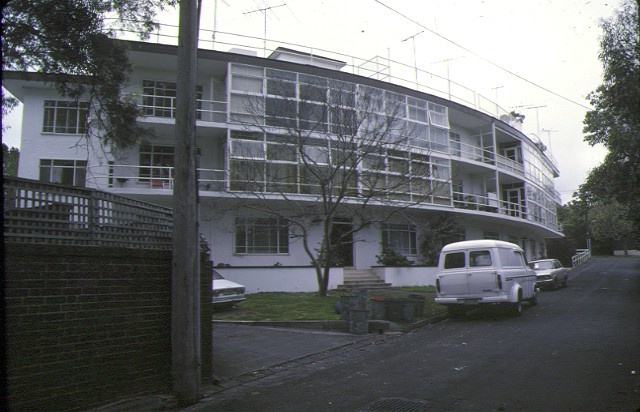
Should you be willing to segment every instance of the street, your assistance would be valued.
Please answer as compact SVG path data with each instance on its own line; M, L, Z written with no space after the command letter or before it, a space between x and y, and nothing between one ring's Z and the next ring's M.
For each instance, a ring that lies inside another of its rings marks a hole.
M268 379L235 391L219 394L209 402L200 404L188 410L258 411L522 411L640 411L640 258L596 258L571 271L567 288L541 292L538 306L527 306L519 319L497 312L473 312L460 319L451 319L353 351L320 361L302 371L291 370L286 378L275 380Z

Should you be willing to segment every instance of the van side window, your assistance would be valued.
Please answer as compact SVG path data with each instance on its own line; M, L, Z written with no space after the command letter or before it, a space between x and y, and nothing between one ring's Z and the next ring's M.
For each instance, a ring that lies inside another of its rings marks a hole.
M513 250L500 248L499 251L503 267L517 267L521 268L524 264L524 258L521 252Z
M474 251L470 252L470 256L469 258L471 267L492 266L491 253L487 250L482 251Z
M465 252L456 252L454 253L449 253L445 255L444 269L465 268Z

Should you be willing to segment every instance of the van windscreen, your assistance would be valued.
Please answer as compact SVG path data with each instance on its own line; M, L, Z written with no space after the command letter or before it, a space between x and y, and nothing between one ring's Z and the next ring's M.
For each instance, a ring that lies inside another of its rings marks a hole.
M454 253L449 253L445 254L444 269L465 268L465 252L456 252Z

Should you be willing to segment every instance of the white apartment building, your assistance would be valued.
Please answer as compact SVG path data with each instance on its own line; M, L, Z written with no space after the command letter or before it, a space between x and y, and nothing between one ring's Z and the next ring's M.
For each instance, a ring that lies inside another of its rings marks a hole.
M402 180L386 202L370 202L371 213L387 211L395 205L403 211L389 220L368 225L354 235L352 243L342 245L342 266L366 270L376 265L383 245L416 262L421 262L421 240L426 230L445 217L458 225L460 239L498 239L520 244L530 260L545 255L545 238L561 237L555 210L561 199L553 184L560 171L543 146L522 133L512 118L489 114L464 104L399 85L343 71L343 62L280 47L266 59L237 50L227 52L200 49L198 57L196 140L199 160L200 231L211 247L211 260L235 267L280 267L309 266L309 259L285 220L245 205L259 197L268 197L273 202L318 202L319 189L296 150L318 153L315 159L334 156L329 137L346 115L362 109L362 99L376 99L374 106L381 116L392 101L401 124L412 131L402 145L375 151L375 160L359 162L353 193L362 193L364 176L373 173L385 183ZM84 138L88 105L60 96L42 74L5 71L2 85L24 104L19 177L98 189L170 207L172 202L177 47L139 42L128 42L133 69L125 95L137 100L146 115L138 120L154 131L155 138L128 149L105 153L96 142ZM282 139L283 120L295 122L299 129L319 130L318 143L296 149L290 140ZM347 212L337 224L349 229L353 225ZM326 112L324 106L339 105L341 116ZM362 200L355 194L344 205L357 204ZM319 222L310 222L312 233L320 233ZM283 107L290 108L295 114L283 113Z

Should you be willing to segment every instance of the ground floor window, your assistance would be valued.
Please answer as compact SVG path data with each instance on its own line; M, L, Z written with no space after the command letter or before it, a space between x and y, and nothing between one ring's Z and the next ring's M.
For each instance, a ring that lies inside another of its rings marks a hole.
M68 160L40 159L40 173L39 180L41 181L60 184L70 186L85 187L87 162L83 160Z
M235 254L285 254L289 252L289 233L288 226L284 220L276 218L245 218L237 217L235 223Z
M490 240L500 240L500 236L499 232L491 231L486 231L486 229L483 233L483 239Z
M399 254L407 256L408 255L417 255L417 233L415 225L391 224L385 224L382 228L382 244L384 248L388 248Z

